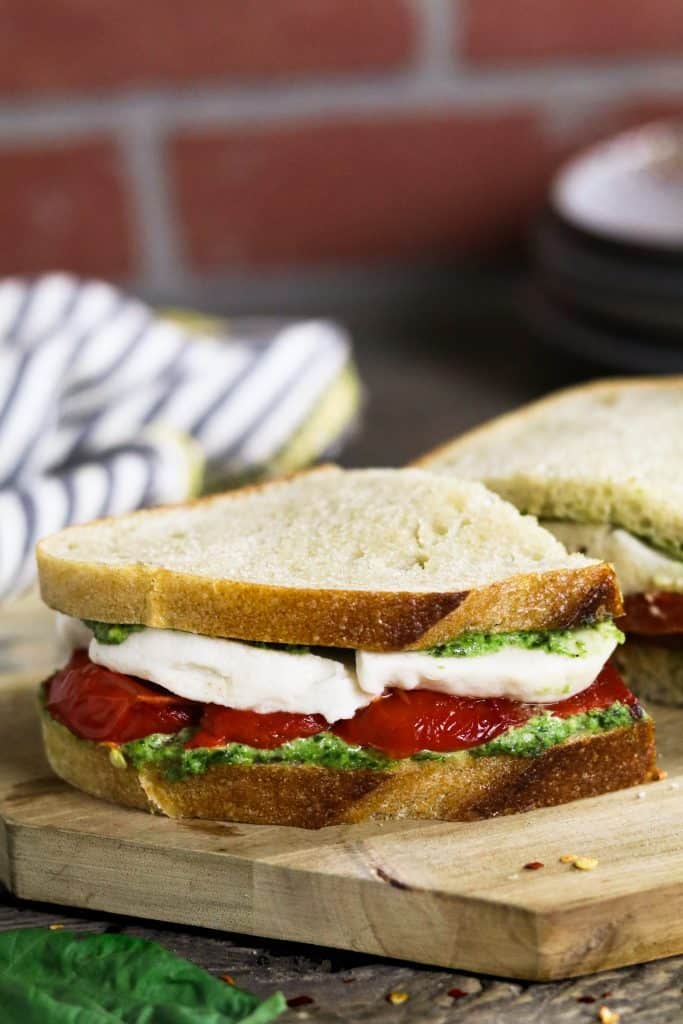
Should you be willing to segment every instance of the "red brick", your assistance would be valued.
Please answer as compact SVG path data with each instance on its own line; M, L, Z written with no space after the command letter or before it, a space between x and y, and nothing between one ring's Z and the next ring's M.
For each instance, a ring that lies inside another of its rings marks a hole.
M464 41L460 44L471 60L479 62L539 61L560 58L605 57L617 60L620 56L653 53L670 53L683 48L683 5L680 0L514 0L469 0L463 14L465 21Z
M133 272L133 246L123 178L114 146L106 141L97 140L69 145L45 145L0 148L0 274L32 273L50 269L62 269L115 279Z
M202 269L371 260L442 254L497 242L519 226L542 194L548 171L548 158L534 118L522 111L489 115L409 116L356 120L321 120L180 137L171 145L171 157L186 249L195 265Z
M413 13L409 0L188 0L4 0L0 5L0 90L7 92L31 92L102 88L120 85L184 82L230 76L245 77L390 68L406 62L412 54L414 35Z

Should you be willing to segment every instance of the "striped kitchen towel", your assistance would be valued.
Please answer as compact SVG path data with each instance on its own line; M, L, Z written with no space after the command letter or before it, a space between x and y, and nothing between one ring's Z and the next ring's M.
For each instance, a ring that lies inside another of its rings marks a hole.
M65 525L140 507L182 500L204 487L215 488L295 469L329 454L352 424L358 405L359 391L345 332L327 321L225 323L163 316L107 284L54 274L32 280L8 279L0 282L0 599L25 588L34 578L33 548L37 540Z

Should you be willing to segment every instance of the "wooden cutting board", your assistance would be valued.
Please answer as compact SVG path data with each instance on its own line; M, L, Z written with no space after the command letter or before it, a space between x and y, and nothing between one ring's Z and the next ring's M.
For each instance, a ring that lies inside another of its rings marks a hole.
M0 619L0 877L17 897L336 947L503 976L537 980L574 976L683 952L683 711L655 711L662 764L670 777L646 787L525 814L474 823L405 822L336 827L314 832L294 829L194 821L177 822L111 806L72 789L51 774L41 751L35 701L36 682L50 671L53 660L51 619L33 598L11 607ZM565 852L599 858L597 869L585 873L558 861ZM545 864L539 871L522 869L530 860Z

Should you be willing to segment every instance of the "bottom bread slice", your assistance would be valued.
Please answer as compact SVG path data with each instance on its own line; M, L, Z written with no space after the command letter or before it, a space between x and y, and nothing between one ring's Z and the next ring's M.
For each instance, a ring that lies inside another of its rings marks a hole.
M201 774L170 781L156 768L138 769L113 755L106 745L80 739L44 712L42 722L45 749L52 769L65 781L93 795L123 805L179 818L198 818L315 828L370 819L411 819L474 820L555 805L647 782L656 775L655 727L650 719L587 737L571 739L532 759L504 754L478 757L467 755L445 760L407 760L388 770L333 769L307 764L214 765Z
M683 649L677 649L651 643L643 643L630 638L614 652L614 660L620 673L631 690L641 698L671 706L683 706Z

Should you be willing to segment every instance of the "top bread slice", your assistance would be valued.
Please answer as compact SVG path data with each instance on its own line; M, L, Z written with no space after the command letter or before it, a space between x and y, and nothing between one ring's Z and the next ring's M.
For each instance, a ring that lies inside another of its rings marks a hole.
M416 464L437 471L448 471L460 477L480 480L520 509L543 518L617 525L678 557L683 557L683 376L601 380L563 390L493 420L422 457Z
M245 488L183 505L144 511L69 528L41 542L37 550L41 592L47 604L74 617L184 630L204 634L270 642L391 650L428 647L469 629L499 631L565 628L621 611L620 596L611 567L566 551L552 535L481 485L417 469L343 471L335 467L324 467L288 479Z

